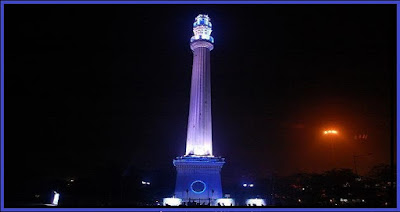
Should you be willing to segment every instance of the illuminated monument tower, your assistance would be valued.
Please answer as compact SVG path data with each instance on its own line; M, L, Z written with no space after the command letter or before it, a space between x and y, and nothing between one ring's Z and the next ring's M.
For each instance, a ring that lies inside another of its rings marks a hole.
M210 52L213 48L214 39L211 37L212 25L208 16L200 14L195 19L193 26L194 35L191 39L190 46L193 52L193 60L190 104L186 148L186 154L172 161L177 170L177 177L175 191L175 197L183 199L184 202L193 201L207 204L209 203L214 204L215 199L222 197L222 190L220 172L225 160L220 157L214 157L212 153L212 132L211 109L211 93L210 70Z

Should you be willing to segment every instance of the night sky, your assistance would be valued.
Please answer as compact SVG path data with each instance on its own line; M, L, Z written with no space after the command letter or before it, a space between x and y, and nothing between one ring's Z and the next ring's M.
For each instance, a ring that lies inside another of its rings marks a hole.
M382 163L390 164L395 121L396 5L5 5L5 181L22 176L57 177L78 177L115 171L121 174L130 167L146 170L158 170L174 173L173 158L184 155L190 94L192 55L189 45L194 17L203 12L211 17L215 46L211 54L212 107L214 155L226 157L226 163L222 171L223 182L237 182L250 175L261 177L272 172L284 175L300 172L321 172L332 168L331 140L322 134L323 129L334 128L341 133L334 139L335 167L353 168L353 155L373 154L359 160L359 170L364 173L375 164ZM368 140L356 140L353 136L367 133Z

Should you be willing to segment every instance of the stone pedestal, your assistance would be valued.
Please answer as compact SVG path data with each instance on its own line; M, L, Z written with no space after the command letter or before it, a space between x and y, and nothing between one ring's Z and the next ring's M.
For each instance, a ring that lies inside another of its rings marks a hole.
M222 195L221 177L220 175L221 169L225 162L224 158L214 157L178 157L172 162L176 168L177 172L177 177L175 189L175 197L180 198L185 202L196 202L202 204L209 204L213 205L216 199L222 198L223 194Z

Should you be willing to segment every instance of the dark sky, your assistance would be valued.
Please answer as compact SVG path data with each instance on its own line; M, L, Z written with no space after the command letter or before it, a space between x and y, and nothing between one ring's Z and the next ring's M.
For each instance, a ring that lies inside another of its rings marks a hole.
M364 171L378 163L390 163L395 103L395 71L396 5L5 5L5 163L6 177L20 176L28 173L41 176L83 176L113 167L121 171L130 166L146 169L174 170L171 159L184 154L189 103L192 57L189 45L194 18L200 13L207 13L212 18L215 47L211 54L213 137L214 155L225 157L227 162L222 172L223 178L234 180L251 173L261 177L273 170L282 175L303 171L318 172L336 167L353 168L353 153L360 155L371 153L373 155L359 159L359 170ZM335 166L332 161L330 140L322 135L322 131L330 127L339 130L340 134L334 140ZM368 139L362 142L352 137L367 133Z

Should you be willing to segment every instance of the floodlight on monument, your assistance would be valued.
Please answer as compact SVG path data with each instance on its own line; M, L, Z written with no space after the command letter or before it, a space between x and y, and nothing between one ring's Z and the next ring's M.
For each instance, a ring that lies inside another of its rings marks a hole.
M266 204L266 203L265 199L261 199L255 198L257 199L249 199L246 201L246 205L255 206L265 206Z
M215 205L216 206L235 206L235 203L234 199L230 198L220 198L216 200Z
M52 204L54 205L58 205L60 194L55 191L54 190L54 194Z
M178 198L171 197L173 198L164 198L163 201L163 206L180 206L182 203L182 199Z

